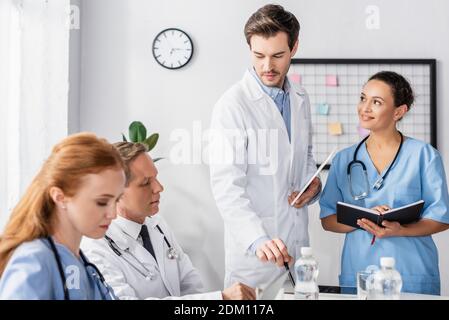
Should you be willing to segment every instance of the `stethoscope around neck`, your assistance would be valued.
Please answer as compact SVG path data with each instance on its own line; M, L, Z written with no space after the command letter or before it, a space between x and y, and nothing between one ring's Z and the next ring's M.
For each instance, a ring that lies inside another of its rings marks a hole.
M86 269L88 274L90 274L88 268L88 267L93 268L94 272L91 276L95 278L93 279L96 284L103 299L106 299L108 295L110 299L115 300L116 298L113 293L111 289L106 282L102 274L96 266L88 261L81 250L79 250L80 257ZM50 245L50 247L54 255L57 265L63 287L64 295L64 300L70 300L69 290L67 286L65 274L61 260L61 259L57 251L56 246L52 238L49 236L47 239ZM99 280L104 288L100 287Z
M162 230L159 226L160 225L156 225L156 227L158 230L163 236L165 242L168 248L166 254L168 259L173 260L175 260L179 258L179 256L176 250L172 247L167 238Z
M369 193L370 188L369 183L366 166L361 160L357 160L357 155L360 148L370 136L368 135L358 144L354 152L353 159L347 166L347 176L348 176L350 192L354 200L361 200L367 197ZM360 193L356 193L353 188L353 181L351 177L351 172L356 164L362 167L364 178L364 191ZM403 137L402 132L398 131L401 139L399 147L393 160L384 174L376 180L372 188L379 191L382 187L384 181L389 173L395 162L399 154L403 144Z
M156 277L156 273L145 266L128 248L125 250L120 249L113 239L106 235L104 236L110 247L116 255L124 259L124 260L147 280L154 280ZM157 225L156 227L163 236L168 248L166 253L167 259L174 260L180 258L175 248L172 247L161 228ZM132 261L129 259L131 257Z

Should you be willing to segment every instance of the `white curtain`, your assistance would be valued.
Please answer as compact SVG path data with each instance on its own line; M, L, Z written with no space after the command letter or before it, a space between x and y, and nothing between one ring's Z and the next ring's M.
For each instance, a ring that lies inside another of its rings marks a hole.
M2 229L13 207L50 152L53 145L67 134L69 52L70 0L0 0L0 230Z

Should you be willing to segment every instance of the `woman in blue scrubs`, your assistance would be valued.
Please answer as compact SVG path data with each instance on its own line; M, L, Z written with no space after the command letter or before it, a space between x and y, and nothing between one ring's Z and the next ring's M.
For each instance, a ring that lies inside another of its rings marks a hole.
M369 137L360 143L340 151L333 160L327 181L320 202L321 209L320 216L323 228L329 231L346 234L342 257L339 282L343 292L354 292L356 285L356 272L364 270L371 265L379 266L380 257L387 256L395 257L396 269L400 272L403 282L402 292L440 295L440 281L438 263L438 252L431 235L449 229L449 199L445 172L440 154L431 145L411 137L402 136L397 127L397 123L409 110L415 98L409 83L400 75L393 72L383 71L372 76L363 88L358 106L360 126L370 131ZM389 209L407 205L421 199L425 201L420 221L405 225L384 221L380 227L366 219L359 220L358 225L363 229L358 229L338 223L336 217L336 205L339 201L377 210L381 213ZM347 170L356 153L356 161L364 162L365 170L359 162L352 163L349 180ZM374 235L376 240L372 243Z
M0 239L0 299L92 299L107 300L115 297L111 289L105 282L97 268L87 260L79 248L82 236L97 238L103 237L112 219L116 217L116 202L124 190L125 178L122 160L116 149L105 140L88 133L80 133L68 137L55 146L51 154L13 211L3 234Z

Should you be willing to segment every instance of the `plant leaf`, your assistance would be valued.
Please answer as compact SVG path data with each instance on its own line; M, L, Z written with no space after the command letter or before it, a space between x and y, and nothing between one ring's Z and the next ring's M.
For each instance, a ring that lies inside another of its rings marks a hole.
M165 158L161 157L159 157L154 159L153 160L154 163Z
M142 142L145 140L147 132L145 126L139 121L135 121L130 124L129 129L129 136L131 141L134 142Z
M149 137L142 142L147 145L148 149L148 152L152 150L156 145L159 137L159 135L158 133L154 133Z
M127 142L127 140L124 134L122 132L122 136L123 142Z
M138 131L137 127L139 124L139 122L135 121L131 123L129 127L129 138L131 142L136 142L137 140L137 131Z

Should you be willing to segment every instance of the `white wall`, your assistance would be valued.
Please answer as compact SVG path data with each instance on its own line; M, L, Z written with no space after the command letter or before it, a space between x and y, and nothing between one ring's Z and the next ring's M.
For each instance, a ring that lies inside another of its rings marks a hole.
M67 101L69 68L68 63L69 34L67 29L69 0L1 0L0 33L0 103L2 107L0 111L0 131L2 139L0 158L0 204L0 230L2 230L11 210L16 204L19 198L39 169L55 143L67 134Z
M81 35L80 22L81 8L82 0L69 0L72 7L71 14L71 23L69 47L69 85L68 108L68 133L71 134L79 131L80 123L80 92L81 70Z
M7 102L9 99L8 90L9 92L9 78L7 70L10 63L10 51L9 47L10 41L9 37L10 29L11 3L3 0L0 3L0 70L2 70L0 77L0 114L7 118ZM8 164L7 156L5 151L7 147L7 143L6 139L0 139L0 150L2 150L2 156L0 156L0 230L3 228L4 222L7 219L8 205L7 197L8 199L8 174L6 169ZM0 126L0 137L8 137L8 129L5 122L2 122Z
M152 155L168 157L176 141L170 141L170 134L176 129L185 129L192 133L194 122L207 129L212 107L221 94L232 84L240 79L249 62L248 50L243 34L243 27L248 17L267 1L174 0L165 2L141 0L84 0L82 4L81 37L81 66L80 129L93 131L114 141L120 140L120 132L126 132L128 124L134 120L141 120L153 131L160 132L161 139ZM449 17L449 2L442 0L397 0L393 1L371 0L292 0L278 2L297 15L301 24L299 58L438 58L438 130L439 148L443 155L446 167L449 171L449 143L442 138L449 136L449 127L444 125L444 120L449 118L449 110L443 107L449 103L449 93L443 89L449 84ZM160 178L166 188L162 199L161 212L175 230L179 240L201 272L208 288L221 288L224 269L222 222L211 195L207 165L202 164L176 165L166 160L158 163ZM193 37L195 49L194 59L187 67L177 71L165 70L154 61L151 52L152 40L158 32L167 27L180 27ZM322 231L318 217L318 208L315 204L310 211L310 228L311 240L321 265L320 284L337 284L343 237ZM449 294L449 231L435 237L440 253L443 294ZM367 5L378 5L380 10L380 30L367 30L365 26L365 9ZM196 143L195 151L202 145Z

